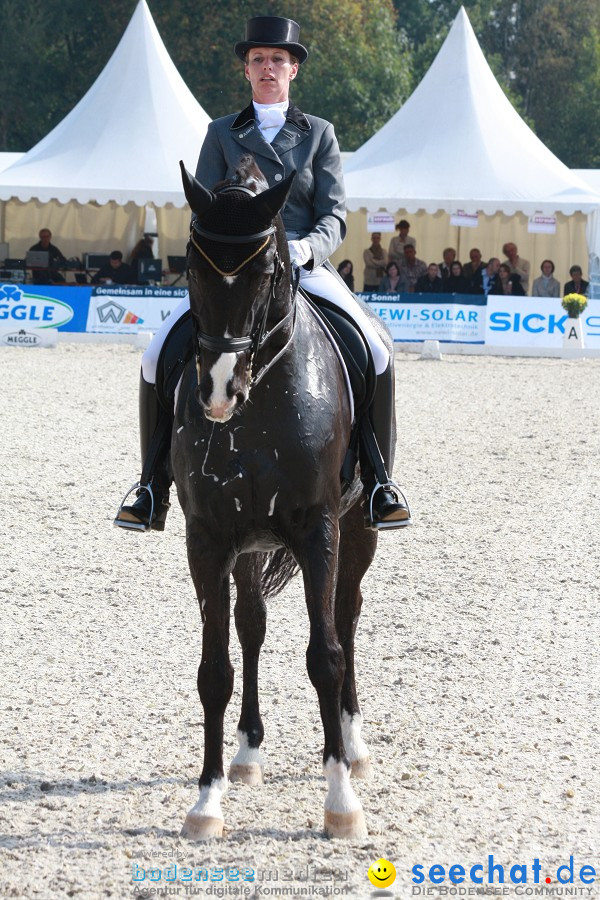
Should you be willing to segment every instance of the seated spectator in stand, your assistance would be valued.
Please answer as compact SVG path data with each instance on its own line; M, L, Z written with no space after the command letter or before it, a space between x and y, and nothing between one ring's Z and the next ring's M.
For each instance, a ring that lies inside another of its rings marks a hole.
M493 290L498 281L498 273L500 266L500 259L492 257L484 268L477 273L471 283L471 293L478 294L482 294L487 297Z
M346 259L341 262L337 268L338 273L352 292L354 292L354 287L353 264L351 261Z
M396 262L400 269L404 258L404 248L405 244L412 244L416 248L416 241L412 236L408 236L410 225L408 221L403 219L398 222L396 226L399 234L391 239L388 251L388 262Z
M583 280L582 275L582 268L578 265L572 265L569 271L572 280L564 284L564 296L570 293L577 293L587 297L589 285L588 281Z
M57 271L58 267L66 261L65 257L59 249L51 243L52 232L47 228L42 228L39 232L39 241L28 249L31 251L41 251L48 252L49 256L49 264L47 269L35 269L33 272L33 282L39 284L61 284L65 283L64 277Z
M443 293L443 282L439 274L438 264L432 263L428 267L426 273L417 280L414 290L415 293Z
M416 257L416 251L414 246L410 244L405 244L404 249L404 259L400 269L400 275L405 284L404 290L411 293L414 292L416 283L421 276L426 274L427 270L427 265L421 260Z
M381 243L381 233L373 231L371 239L371 246L363 251L363 259L365 264L364 273L364 292L376 292L385 273L386 260L386 255Z
M553 261L549 260L544 260L541 265L542 275L535 279L532 286L532 297L549 297L556 298L560 297L560 284L558 280L553 277L555 267Z
M488 294L500 295L525 296L525 292L522 286L520 276L516 273L512 272L508 264L504 263L499 266L498 276L496 283Z
M512 273L519 275L521 285L525 294L527 294L529 288L530 266L530 262L518 256L518 248L512 241L503 245L502 249L507 258L503 263L508 265Z
M395 261L390 261L386 267L386 274L382 279L379 286L379 293L400 293L406 290L406 285L404 280L401 275L400 269Z
M130 263L133 270L136 275L136 281L139 274L138 263L139 259L154 259L153 244L153 240L152 236L148 234L145 234L136 245L132 251L130 257Z
M472 287L475 278L485 267L485 263L482 259L482 254L478 248L472 248L469 252L470 262L465 264L463 267L463 274Z
M98 284L103 283L108 284L112 283L119 284L137 284L137 278L131 266L123 262L123 255L120 251L116 250L111 252L108 264L101 267L92 279L92 284Z
M449 276L443 282L443 289L444 293L450 293L465 294L470 292L470 282L464 277L462 264L456 260L451 265L451 271Z
M440 277L444 280L449 277L451 264L456 258L456 249L448 247L443 252L443 261L438 265Z

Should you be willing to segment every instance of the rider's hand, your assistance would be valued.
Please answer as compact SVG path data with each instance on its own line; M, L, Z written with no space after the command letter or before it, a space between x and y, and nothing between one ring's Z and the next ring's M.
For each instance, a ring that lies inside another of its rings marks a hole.
M288 242L291 264L299 267L302 266L312 258L312 249L307 240L292 240Z

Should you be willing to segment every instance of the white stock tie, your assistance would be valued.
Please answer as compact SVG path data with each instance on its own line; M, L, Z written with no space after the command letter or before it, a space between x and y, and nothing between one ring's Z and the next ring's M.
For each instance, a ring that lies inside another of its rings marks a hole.
M260 130L267 141L271 142L279 131L283 127L286 118L285 114L288 109L281 106L288 106L283 104L276 106L266 106L260 107L256 106L255 109L258 120Z

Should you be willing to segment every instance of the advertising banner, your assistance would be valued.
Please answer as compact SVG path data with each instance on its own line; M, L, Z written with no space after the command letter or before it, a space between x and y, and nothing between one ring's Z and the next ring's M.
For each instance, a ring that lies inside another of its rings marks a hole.
M136 334L140 331L156 332L162 323L187 294L187 288L166 288L146 286L130 286L107 285L94 288L89 304L87 327L88 332L131 334Z
M566 324L568 317L561 305L561 300L556 298L511 297L490 295L488 299L485 344L491 346L534 348L562 348ZM582 316L584 343L586 348L600 348L600 300L590 300Z
M60 286L7 283L0 283L0 329L3 333L10 332L27 332L32 329L39 330L56 329L60 331L86 331L86 326L91 288L69 288Z
M390 330L394 340L398 342L433 340L464 343L483 343L485 335L485 300L483 296L423 294L382 294L372 293L361 295L374 309Z
M368 213L367 220L367 232L393 232L395 229L395 217L391 214L383 212L379 212L375 213Z

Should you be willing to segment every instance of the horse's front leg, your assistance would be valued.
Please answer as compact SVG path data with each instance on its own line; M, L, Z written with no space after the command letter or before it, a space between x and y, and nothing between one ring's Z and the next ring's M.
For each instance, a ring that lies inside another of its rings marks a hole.
M204 622L202 644L202 656L198 671L198 690L204 713L204 763L199 781L200 797L187 816L181 833L183 837L198 841L222 836L224 823L220 800L228 787L223 765L223 725L225 711L233 690L233 669L230 663L228 646L230 617L229 570L226 559L216 546L190 534L192 530L188 525L188 559Z
M307 650L307 666L309 677L317 692L324 732L323 766L328 785L328 792L325 802L325 831L330 837L363 838L367 833L362 809L350 783L350 767L344 752L340 709L341 691L345 670L344 655L336 634L333 609L337 569L339 536L337 516L325 511L321 521L306 537L297 548L296 555L303 572L306 600L310 623L310 638Z
M355 635L362 604L361 581L373 559L377 544L377 532L365 528L363 513L360 503L356 503L340 521L341 533L335 606L336 631L343 649L346 667L341 694L342 731L345 751L351 765L351 775L360 778L369 778L372 772L368 748L361 736L362 719L355 685Z
M239 556L233 574L238 594L234 611L236 628L243 654L243 687L241 711L237 733L239 748L230 766L229 777L232 782L239 781L251 785L262 784L264 764L260 748L264 735L264 729L259 710L258 683L258 666L260 651L264 642L266 630L266 605L262 595L261 580L263 554L255 553Z

